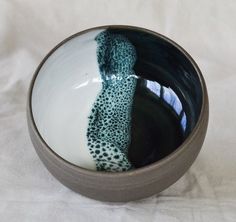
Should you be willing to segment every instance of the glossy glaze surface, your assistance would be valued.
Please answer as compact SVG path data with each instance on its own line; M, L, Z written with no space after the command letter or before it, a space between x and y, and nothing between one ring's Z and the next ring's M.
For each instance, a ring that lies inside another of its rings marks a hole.
M146 166L167 156L180 146L193 129L198 119L202 101L202 93L199 80L196 71L186 57L176 48L162 39L144 31L109 27L108 28L89 31L70 40L53 52L40 69L33 88L32 97L32 111L37 128L45 141L58 155L72 163L84 168L101 171L119 172Z

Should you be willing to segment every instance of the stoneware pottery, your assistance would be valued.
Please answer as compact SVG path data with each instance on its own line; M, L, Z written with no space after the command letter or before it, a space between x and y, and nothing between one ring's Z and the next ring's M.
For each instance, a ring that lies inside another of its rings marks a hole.
M161 191L171 185L184 174L194 161L201 148L206 132L208 121L208 100L206 86L200 70L187 52L173 41L155 32L141 28L126 26L104 26L90 29L80 32L68 38L56 46L43 60L35 72L29 91L27 110L28 124L31 139L38 155L49 171L62 183L73 190L91 198L106 201L128 201L147 197Z

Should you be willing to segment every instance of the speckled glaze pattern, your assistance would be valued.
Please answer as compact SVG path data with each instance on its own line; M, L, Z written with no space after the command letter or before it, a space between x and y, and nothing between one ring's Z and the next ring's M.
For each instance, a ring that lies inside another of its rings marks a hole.
M136 85L136 79L133 69L136 59L136 53L135 49L128 39L121 35L117 34L113 34L108 31L104 31L96 37L96 39L98 46L97 53L99 68L102 79L102 89L97 98L92 109L91 115L89 117L89 124L87 133L89 150L96 162L96 167L98 171L107 171L116 172L130 170L132 166L128 159L128 147L130 143L131 115L132 103Z

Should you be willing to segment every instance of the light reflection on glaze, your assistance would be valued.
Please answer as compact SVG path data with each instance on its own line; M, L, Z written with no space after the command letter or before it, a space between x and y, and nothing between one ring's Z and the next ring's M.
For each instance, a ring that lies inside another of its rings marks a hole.
M173 109L179 116L182 115L180 122L181 126L184 132L186 130L187 120L185 112L184 113L183 108L180 100L174 91L169 87L161 86L158 82L154 81L146 80L146 85L149 90L153 93L159 97L161 97L166 103L170 105ZM161 88L163 91L162 96L161 93Z

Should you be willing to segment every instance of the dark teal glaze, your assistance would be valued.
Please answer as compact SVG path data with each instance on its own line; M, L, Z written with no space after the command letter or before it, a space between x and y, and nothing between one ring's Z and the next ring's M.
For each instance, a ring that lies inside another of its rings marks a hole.
M128 30L113 28L108 29L113 33L125 35L134 46L136 48L137 58L134 68L135 73L143 78L155 81L159 83L164 86L172 88L180 99L183 105L187 117L187 121L186 136L191 132L197 121L200 113L202 100L202 96L201 85L197 74L192 65L185 55L179 50L171 44L166 41L151 34L145 32L132 30Z
M140 77L137 84L133 102L132 117L131 142L129 149L129 159L135 167L141 167L157 161L172 153L176 148L180 146L185 139L191 132L195 126L198 120L202 104L202 94L201 85L196 71L187 57L182 52L167 41L150 33L136 30L126 29L110 28L109 31L116 34L125 35L136 49L137 59L134 68L135 73ZM180 115L177 115L174 109L164 100L163 91L164 87L172 89L175 93L181 102L182 108ZM155 95L150 90L145 83L146 79L158 83L162 87L161 96ZM185 131L180 125L184 125Z

